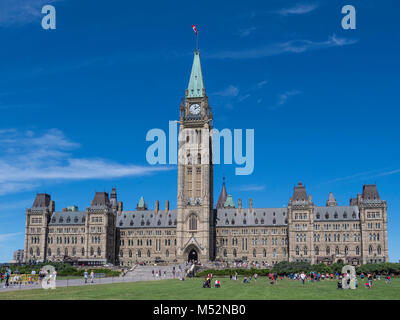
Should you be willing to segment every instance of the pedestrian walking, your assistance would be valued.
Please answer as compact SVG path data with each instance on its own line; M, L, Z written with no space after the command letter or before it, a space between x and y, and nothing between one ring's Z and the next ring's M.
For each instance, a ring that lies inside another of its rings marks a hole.
M91 283L94 283L94 273L92 270L90 274Z
M87 283L88 277L88 273L86 269L84 272L84 279L85 285Z

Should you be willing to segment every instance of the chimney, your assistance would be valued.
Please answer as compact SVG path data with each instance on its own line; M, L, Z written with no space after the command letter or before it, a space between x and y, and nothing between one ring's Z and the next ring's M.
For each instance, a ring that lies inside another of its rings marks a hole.
M253 207L253 201L251 197L249 200L249 210L252 211Z
M166 200L165 203L165 209L167 213L169 210L169 200Z
M157 214L159 210L159 200L156 200L155 205L155 210Z

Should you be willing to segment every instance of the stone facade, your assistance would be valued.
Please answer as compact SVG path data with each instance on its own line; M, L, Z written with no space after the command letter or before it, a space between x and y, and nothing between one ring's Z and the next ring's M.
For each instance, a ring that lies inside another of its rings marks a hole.
M281 261L307 261L311 263L332 263L339 260L353 264L359 264L388 261L387 218L387 202L381 200L375 185L364 185L362 193L350 200L349 206L338 206L333 194L329 195L326 206L315 205L302 182L296 185L286 207L280 208L253 208L252 198L248 208L243 208L240 198L236 207L231 196L227 194L225 180L218 201L214 209L213 192L212 135L213 117L204 86L199 52L195 52L189 85L180 106L179 150L178 159L177 209L169 209L169 200L162 211L157 200L154 210L150 210L142 196L135 210L123 210L123 202L118 202L116 188L112 189L110 196L105 192L96 192L90 206L80 212L76 206L66 208L59 212L55 210L55 203L48 194L37 194L32 207L26 210L24 261L68 260L88 264L103 264L107 262L127 266L142 262L166 261L170 263L191 260L206 262L210 260L262 262L272 265Z

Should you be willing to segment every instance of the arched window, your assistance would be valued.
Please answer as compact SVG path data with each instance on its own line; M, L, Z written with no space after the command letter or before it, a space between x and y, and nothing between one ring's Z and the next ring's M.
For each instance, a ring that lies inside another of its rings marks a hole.
M256 249L253 249L253 257L256 257L257 256Z
M330 247L327 247L326 250L326 255L330 255Z
M358 245L356 248L356 255L359 255L360 253L360 249Z
M320 219L320 215L318 211L316 217L318 219Z
M51 256L51 250L52 249L48 248L48 256Z
M346 245L344 251L345 255L348 255L348 248Z
M64 251L65 256L68 256L68 248L65 248Z
M192 214L189 219L189 230L197 230L197 218L195 214Z
M235 248L233 251L233 255L236 259L237 256L237 252Z
M334 219L338 219L338 213L336 211L334 214Z
M247 223L246 219L244 219L243 222L244 225L248 224Z
M296 250L296 255L299 255L299 247L297 245Z
M370 244L369 249L369 254L371 255L373 252L373 248Z
M336 247L335 250L335 254L338 255L339 255L339 247Z
M326 212L325 217L327 219L329 219L329 215L328 212Z
M137 256L140 258L141 258L141 250L138 250Z
M169 250L166 250L166 256L168 259L169 255Z
M276 223L276 219L274 217L273 222L274 226Z
M273 257L276 258L277 254L276 253L276 249L273 249Z
M347 219L347 214L348 213L344 212L343 217L345 219Z
M68 216L66 220L67 223L70 223L71 220L69 216Z
M223 254L224 257L227 257L227 251L228 250L224 249Z
M57 256L60 256L61 254L61 252L60 248L57 248Z
M81 251L81 255L84 256L85 252L84 248L82 248Z
M315 248L315 255L319 255L319 248L317 245Z
M304 255L307 255L308 253L307 245L306 247L305 245L303 252L304 250Z
M93 256L94 254L94 250L92 246L90 249L90 255ZM122 251L121 250L121 252L122 252Z
M132 250L129 250L129 256L131 259L132 255Z
M101 249L99 246L97 250L97 255L100 256L101 256Z
M381 255L382 251L381 246L378 246L377 249L377 254Z
M148 250L147 253L147 257L150 257L151 255L150 250Z
M265 258L267 256L267 252L266 249L263 249L263 257Z

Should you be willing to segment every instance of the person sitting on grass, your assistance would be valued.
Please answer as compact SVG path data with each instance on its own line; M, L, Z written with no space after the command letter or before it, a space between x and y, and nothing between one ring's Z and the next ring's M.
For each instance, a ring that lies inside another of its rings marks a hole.
M337 289L342 289L343 287L342 288L342 283L343 282L339 281L337 283Z
M243 282L244 283L250 283L250 281L246 278L248 277L244 277Z
M215 280L215 288L220 288L221 287L220 282L219 280Z

